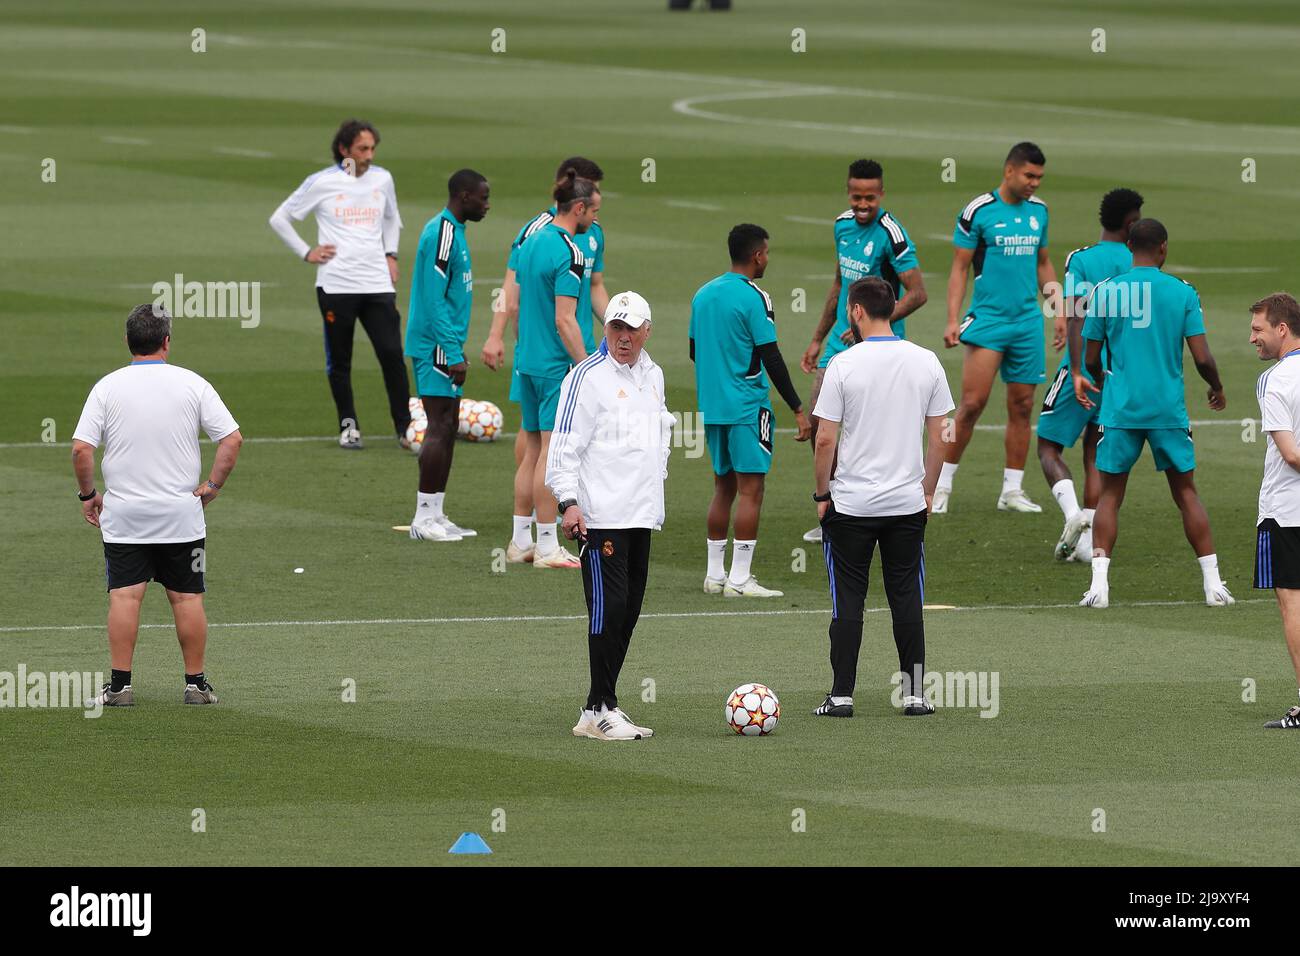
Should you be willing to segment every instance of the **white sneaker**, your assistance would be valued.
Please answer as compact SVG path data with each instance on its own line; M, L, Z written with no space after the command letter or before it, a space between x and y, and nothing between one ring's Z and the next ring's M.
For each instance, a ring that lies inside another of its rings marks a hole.
M557 547L554 551L546 555L541 555L534 552L532 563L534 568L581 568L581 563L577 557L562 547Z
M1079 606L1103 609L1108 607L1109 603L1108 587L1106 588L1090 588L1085 594L1079 603Z
M359 430L353 426L349 426L341 430L338 442L340 447L346 450L359 450L364 447Z
M948 513L948 506L951 489L937 488L932 497L931 514L944 514Z
M1066 560L1091 564L1093 553L1093 541L1091 527L1081 535L1081 536L1073 554Z
M588 724L586 736L596 739L609 741L616 740L631 740L642 739L644 735L638 728L633 725L617 710L610 711L603 710L593 713L592 722Z
M651 728L646 727L635 724L627 714L621 708L615 708L615 712L619 715L631 726L639 732L643 738L647 738L653 736L654 732Z
M466 528L457 525L444 515L434 519L448 531L462 538L474 537L477 536L477 530Z
M782 591L765 588L758 583L755 576L751 575L745 582L738 586L733 584L729 578L724 586L723 593L725 597L745 597L768 598L785 596Z
M1065 522L1063 530L1054 552L1056 560L1061 561L1066 560L1074 556L1083 535L1091 526L1086 514L1081 510Z
M1013 511L1025 513L1041 513L1042 508L1031 500L1022 488L1017 488L1002 492L998 500L997 509L1001 511Z
M1235 599L1230 593L1225 582L1221 581L1215 586L1205 588L1205 597L1207 606L1227 606L1235 603Z
M410 538L418 540L439 541L453 542L462 540L462 536L453 532L433 518L426 518L410 525L409 534Z
M594 713L590 710L586 709L581 709L577 724L572 729L573 736L578 737L592 737L595 726Z
M821 543L823 539L821 526L820 525L804 533L802 537L804 541L815 543Z
M723 594L727 580L726 576L717 579L711 578L706 575L703 585L703 592L706 594Z
M506 550L506 559L508 563L532 563L534 557L535 545L530 543L527 548L519 548L512 539Z

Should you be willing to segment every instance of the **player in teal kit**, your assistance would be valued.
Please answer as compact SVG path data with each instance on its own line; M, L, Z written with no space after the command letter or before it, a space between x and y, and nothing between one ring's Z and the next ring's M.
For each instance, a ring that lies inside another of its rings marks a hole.
M905 337L905 317L926 303L927 296L914 246L902 225L888 212L881 209L884 194L882 166L873 160L859 159L851 164L848 171L847 190L850 208L836 218L833 227L836 270L821 316L810 343L801 360L801 369L808 374L815 374L809 407L815 407L827 367L832 357L854 343L847 313L848 288L856 279L877 275L889 282L895 293L896 304L890 325L898 336ZM821 525L803 535L805 541L821 542ZM812 422L814 439L818 420L814 417Z
M1005 466L998 510L1040 513L1041 509L1023 492L1023 472L1028 453L1034 387L1045 380L1045 355L1039 291L1055 286L1056 276L1048 255L1048 209L1035 194L1043 178L1045 157L1035 144L1022 141L1011 149L1004 165L1004 180L996 190L977 196L960 211L954 233L954 256L947 289L947 325L943 341L948 348L965 345L961 398L955 418L955 436L946 448L946 458L933 499L932 514L946 514L957 467L987 401L999 369L1006 386L1008 418L1005 437ZM1057 316L1054 346L1059 349L1065 345L1064 314ZM975 274L970 306L962 319L968 269Z
M779 597L783 594L760 586L751 572L765 482L773 450L774 421L768 394L768 375L795 415L798 441L807 441L812 430L778 347L774 313L770 297L755 282L764 275L768 259L768 233L754 224L739 224L728 235L731 269L702 286L693 297L690 322L690 357L695 364L697 395L715 476L715 492L708 514L708 564L703 591L733 597ZM723 568L732 506L738 496L732 564L729 576Z
M600 207L600 192L593 181L580 178L572 166L556 184L553 195L557 210L553 220L538 230L520 247L516 274L519 282L519 333L514 356L515 392L521 406L521 426L527 442L520 468L525 481L531 473L533 484L532 502L536 512L537 540L531 562L535 568L580 568L578 558L560 546L556 532L556 501L545 485L546 462L562 382L569 369L590 355L580 329L579 308L584 285L589 282L588 261L590 246L584 239ZM516 530L529 515L516 494L514 513Z
M524 243L554 219L557 210L553 205L531 219L521 227L511 246L499 309L493 315L490 331L482 350L481 359L493 372L504 365L505 333L509 324L517 335L519 288L516 272ZM603 337L603 317L609 298L603 279L605 238L600 222L594 220L581 241L585 245L587 261L577 314L579 325L588 353L595 352L599 338ZM507 549L507 561L514 563L531 562L534 553L533 532L533 492L535 476L534 466L525 466L527 445L526 432L521 429L516 433L515 450L516 475L514 488L515 515L512 539ZM577 177L592 181L599 190L604 175L600 165L589 159L577 155L563 161L556 172L556 180L563 178L567 169L575 170ZM517 404L521 401L518 376L512 373L509 399ZM590 308L593 322L585 321L585 308ZM593 331L593 324L601 326L598 333Z
M477 532L454 524L444 513L444 500L458 426L459 401L468 366L463 352L470 321L473 285L472 267L464 223L482 221L489 208L489 185L484 176L470 169L461 169L449 178L447 207L425 225L420 238L413 275L404 353L412 359L417 390L429 420L420 454L417 508L408 532L413 539L456 542Z
M1065 525L1054 552L1057 560L1091 561L1092 548L1091 526L1101 482L1095 467L1095 450L1101 432L1098 423L1099 399L1086 406L1076 399L1073 375L1086 376L1081 369L1083 304L1095 284L1131 269L1133 258L1126 244L1130 225L1140 219L1143 199L1135 190L1119 188L1106 193L1100 205L1101 235L1098 243L1072 251L1066 258L1062 303L1067 322L1067 351L1044 398L1037 425L1039 462L1053 495L1063 511ZM1083 435L1084 487L1084 507L1080 509L1071 473L1063 458L1063 449L1072 447Z
M1226 406L1221 382L1206 340L1204 318L1196 290L1187 282L1160 271L1167 257L1168 236L1164 226L1154 219L1141 219L1130 227L1128 244L1133 257L1133 269L1095 286L1085 305L1086 366L1093 382L1101 384L1101 437L1097 449L1097 467L1101 475L1101 491L1095 515L1092 585L1079 604L1103 609L1109 605L1108 569L1117 534L1118 510L1124 498L1129 472L1149 443L1157 469L1165 472L1173 497L1181 513L1184 530L1201 566L1205 599L1209 606L1228 605L1234 601L1219 573L1209 521L1194 484L1195 454L1184 397L1183 348L1185 340L1201 376L1209 385L1209 407L1217 412ZM1075 395L1083 403L1091 386L1081 378ZM1102 365L1102 344L1108 346L1107 366Z

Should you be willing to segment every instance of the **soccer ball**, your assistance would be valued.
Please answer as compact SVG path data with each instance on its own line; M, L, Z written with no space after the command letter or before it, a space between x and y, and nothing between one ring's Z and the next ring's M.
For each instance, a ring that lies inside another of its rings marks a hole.
M735 689L727 699L724 713L727 723L736 734L750 736L768 735L776 729L780 715L779 699L771 689L761 683L746 683Z
M413 418L405 433L406 438L410 444L410 450L417 455L420 453L427 428L427 418Z
M493 403L462 398L459 407L458 437L473 442L488 442L496 440L503 428L503 417L499 408Z

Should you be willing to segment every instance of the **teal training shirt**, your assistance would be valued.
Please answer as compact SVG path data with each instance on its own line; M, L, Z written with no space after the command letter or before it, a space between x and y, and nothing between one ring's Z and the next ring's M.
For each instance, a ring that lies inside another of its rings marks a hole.
M705 424L721 425L747 423L756 420L759 408L770 407L767 377L756 351L759 346L778 341L771 299L756 283L739 273L726 272L702 286L692 300L689 334L694 341L695 369L698 403Z
M1085 300L1096 285L1105 280L1129 271L1132 267L1132 254L1124 243L1109 241L1102 241L1095 244L1077 249L1068 254L1065 261L1065 276L1063 286L1063 297L1067 299L1073 297ZM1070 356L1068 342L1058 370L1069 366ZM1103 346L1102 363L1106 364L1106 350Z
M445 354L447 365L455 365L465 360L463 348L469 331L473 285L472 265L464 225L445 207L440 213L426 224L420 236L413 273L404 349L406 356L430 358L439 346Z
M553 223L549 223L532 235L521 248L516 273L520 288L518 340L516 344L514 369L523 374L551 378L562 378L573 363L555 325L555 304L557 296L579 297L585 265L585 257L569 233ZM577 319L581 327L581 311Z
M880 210L869 224L859 225L851 209L840 215L834 222L834 239L841 284L835 323L828 336L819 363L819 368L826 368L833 356L851 346L840 338L849 328L847 305L849 287L854 281L869 276L878 276L890 283L897 298L901 298L903 291L899 277L903 273L920 267L914 246L902 225L888 211ZM905 318L891 324L895 334L905 338Z
M1184 395L1183 354L1185 338L1206 333L1202 309L1196 290L1183 280L1152 267L1138 267L1099 284L1092 290L1084 332L1085 339L1105 342L1109 350L1109 363L1106 367L1100 423L1104 427L1131 429L1189 428Z
M981 319L1011 323L1042 322L1043 315L1038 302L1037 251L1048 246L1048 212L1046 204L1034 197L1016 204L1006 204L995 190L977 197L967 204L957 218L953 239L956 247L973 250L974 289L968 313Z
M576 315L588 354L595 353L597 346L593 323L591 292L591 273L604 273L603 256L605 244L602 226L596 220L586 232L574 238L579 248L583 250L587 260ZM507 266L518 274L522 245L533 235L552 222L557 211L554 205L523 224L512 244Z

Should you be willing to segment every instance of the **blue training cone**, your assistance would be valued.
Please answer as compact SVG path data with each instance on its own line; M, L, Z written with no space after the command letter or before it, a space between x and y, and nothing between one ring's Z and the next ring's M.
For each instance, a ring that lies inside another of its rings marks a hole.
M492 850L477 833L469 832L464 832L451 847L448 852L454 854L491 854Z

